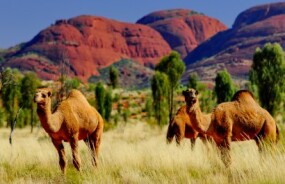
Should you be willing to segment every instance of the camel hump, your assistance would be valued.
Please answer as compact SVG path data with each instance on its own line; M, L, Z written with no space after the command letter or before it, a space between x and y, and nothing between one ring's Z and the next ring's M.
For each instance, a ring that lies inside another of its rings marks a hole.
M82 104L82 103L86 105L89 104L86 98L83 94L83 93L78 90L74 89L72 90L71 90L69 94L67 99L66 100L73 103L77 103Z
M252 92L248 90L240 90L236 92L233 97L231 101L236 101L241 99L250 98L255 100L255 98Z
M84 98L84 95L78 90L74 89L73 88L70 92L68 97L70 98L77 97L75 98L83 96Z

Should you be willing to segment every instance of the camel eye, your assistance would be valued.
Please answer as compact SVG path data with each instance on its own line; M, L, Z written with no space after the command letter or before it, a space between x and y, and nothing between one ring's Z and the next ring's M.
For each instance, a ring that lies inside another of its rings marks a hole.
M43 96L41 97L46 98L46 95L44 94L41 95Z

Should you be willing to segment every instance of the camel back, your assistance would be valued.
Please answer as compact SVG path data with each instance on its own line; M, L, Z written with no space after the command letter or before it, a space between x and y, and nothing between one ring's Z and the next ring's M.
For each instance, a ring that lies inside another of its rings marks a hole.
M255 102L255 98L253 94L248 90L240 90L236 92L232 98L231 102L232 101L237 101L243 98L247 98L249 97L253 99Z

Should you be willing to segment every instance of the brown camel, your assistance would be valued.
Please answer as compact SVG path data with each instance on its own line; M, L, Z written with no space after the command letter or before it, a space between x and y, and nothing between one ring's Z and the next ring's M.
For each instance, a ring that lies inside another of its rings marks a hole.
M210 124L200 118L201 111L199 106L199 102L197 96L198 92L193 89L188 89L183 92L187 105L187 113L188 113L194 128L199 132L204 133L212 137L222 154L222 159L226 166L229 166L231 162L230 151L230 142L233 141L255 140L261 152L264 144L260 143L266 143L266 145L272 145L276 144L279 136L279 132L275 121L271 115L256 102L251 92L244 90L238 91L234 96L231 102L225 102L218 105L212 112Z
M179 108L176 114L169 123L168 129L167 132L167 142L170 143L171 143L175 135L175 138L177 145L180 145L181 141L183 138L187 138L190 139L191 145L191 147L193 150L197 137L199 137L201 138L203 142L205 142L207 138L205 134L201 133L200 133L193 128L191 122L190 118L187 113L186 110L186 105L183 105L183 106ZM203 114L203 115L207 121L210 121L210 114Z
M43 128L50 136L52 141L58 152L59 156L59 163L62 171L65 175L66 171L66 167L67 161L62 141L69 142L71 146L73 158L73 163L76 169L80 171L81 160L78 154L78 140L85 140L89 147L92 153L93 163L96 167L98 158L99 148L103 131L104 122L101 116L96 109L91 106L81 92L77 90L72 90L66 100L62 101L53 113L51 111L51 98L52 94L51 89L47 88L40 88L35 92L34 100L37 104L37 113Z

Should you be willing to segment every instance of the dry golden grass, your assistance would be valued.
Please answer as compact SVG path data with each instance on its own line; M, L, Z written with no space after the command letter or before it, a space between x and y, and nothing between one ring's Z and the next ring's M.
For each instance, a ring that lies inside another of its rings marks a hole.
M251 141L232 144L232 152L233 162L230 168L226 169L220 160L216 150L212 145L205 146L199 139L193 151L191 149L189 140L184 140L181 147L178 147L174 144L167 145L165 140L166 128L160 129L156 127L151 127L144 123L129 122L125 127L119 127L104 133L101 147L100 164L98 168L93 168L87 147L82 141L80 144L80 154L82 161L82 172L80 173L75 170L72 164L71 152L68 144L65 144L68 160L67 174L64 177L59 169L57 153L49 138L41 129L37 132L30 134L28 129L15 129L13 146L10 146L8 141L9 129L0 129L0 183L113 183L203 183L285 183L285 153L282 151L283 147L280 143L277 149L272 153L268 153L260 155L255 144Z

